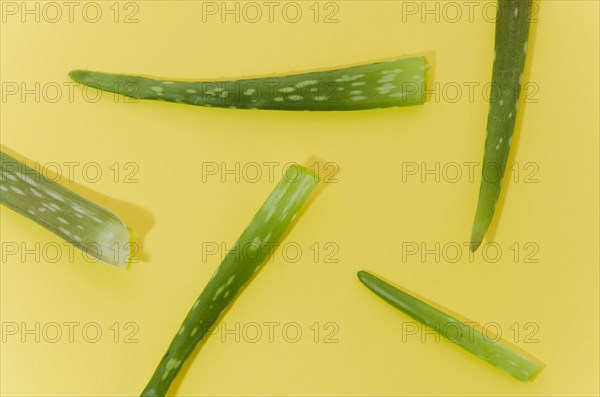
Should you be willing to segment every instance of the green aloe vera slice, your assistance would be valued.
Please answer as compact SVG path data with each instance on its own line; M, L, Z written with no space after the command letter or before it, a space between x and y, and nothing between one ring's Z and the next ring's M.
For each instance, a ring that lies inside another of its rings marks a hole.
M298 166L291 166L261 207L222 262L192 307L141 395L146 396L164 396L183 364L197 345L251 278L270 253L270 249L280 240L318 183L318 178L311 170Z
M305 73L283 76L220 81L174 81L167 79L155 79L136 76L111 74L80 70L72 71L69 75L75 82L134 98L159 100L193 105L248 109L333 111L338 110L361 110L379 108L419 105L424 103L425 81L428 64L425 57L413 57L326 71Z
M475 251L480 245L491 223L500 193L512 139L517 112L527 49L532 0L498 0L495 41L494 61L492 75L493 98L490 102L489 113L487 123L487 134L484 148L483 171L477 208L471 234L471 251Z
M437 332L447 339L463 348L489 363L506 372L523 382L530 382L543 370L543 365L536 360L512 349L502 342L484 335L474 328L393 286L366 271L360 271L357 276L361 282L377 295L390 304L416 320Z
M34 221L81 250L89 257L120 268L127 267L132 249L131 231L116 214L69 190L3 152L0 152L0 203Z

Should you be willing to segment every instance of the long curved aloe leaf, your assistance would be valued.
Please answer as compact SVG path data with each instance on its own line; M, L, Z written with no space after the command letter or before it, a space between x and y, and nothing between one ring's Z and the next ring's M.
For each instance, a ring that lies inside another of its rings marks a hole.
M361 110L378 108L419 105L424 103L425 81L428 64L425 57L413 57L326 71L305 73L282 76L222 81L174 81L167 79L157 79L126 75L110 74L80 70L70 72L70 77L76 82L89 86L135 98L159 100L193 105L248 109L333 111L338 110Z
M377 295L390 304L406 314L440 334L445 338L465 349L487 362L508 373L523 382L531 381L543 370L543 365L536 360L512 349L501 341L484 335L478 330L420 300L365 271L360 271L357 276L361 282Z
M183 363L190 355L209 329L213 326L223 312L240 292L267 257L274 246L279 241L318 183L318 178L308 169L298 166L292 166L287 170L285 175L264 203L222 262L190 310L143 392L141 396L164 396L178 373Z
M123 269L129 264L132 247L130 230L116 214L69 190L3 152L0 152L0 203L34 221L83 251L87 256Z
M492 76L493 95L490 104L487 126L487 135L484 150L483 169L478 202L476 214L472 228L470 250L474 251L479 247L491 223L500 193L513 134L518 105L527 49L532 0L498 0L494 60Z

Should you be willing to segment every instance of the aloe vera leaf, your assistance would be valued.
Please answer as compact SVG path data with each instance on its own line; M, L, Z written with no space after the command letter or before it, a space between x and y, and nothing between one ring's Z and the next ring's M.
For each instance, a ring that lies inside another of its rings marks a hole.
M543 365L536 360L512 349L501 341L484 335L479 331L407 293L391 285L368 272L361 271L357 274L360 281L368 288L384 300L401 311L440 334L445 338L456 344L489 363L513 376L523 382L531 381L543 370Z
M297 74L283 76L220 81L177 81L76 70L69 74L74 81L89 86L139 99L150 99L195 105L247 109L298 110L328 111L341 110L357 110L416 105L424 104L425 81L428 64L425 57L413 57L326 71Z
M498 7L496 25L494 60L492 75L492 92L487 123L487 133L484 152L482 177L476 214L472 228L470 249L474 252L480 245L491 223L500 193L513 134L517 112L527 49L532 0L498 0Z
M206 333L217 321L223 312L240 292L267 257L278 242L318 183L318 177L311 171L301 166L291 166L261 207L222 262L190 310L143 392L140 396L164 396L183 364Z
M39 172L18 161L4 152L0 152L0 203L39 224L84 252L86 256L120 268L125 268L129 264L132 248L131 231L115 213L94 203L51 180Z

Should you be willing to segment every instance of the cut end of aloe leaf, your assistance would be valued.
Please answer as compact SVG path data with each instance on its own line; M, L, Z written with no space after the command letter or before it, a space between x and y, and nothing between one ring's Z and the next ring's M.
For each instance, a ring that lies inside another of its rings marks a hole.
M0 152L0 203L39 224L76 247L82 251L84 260L90 262L99 261L123 269L129 265L133 248L133 233L115 213L94 203L61 185L13 158L4 152Z
M68 74L75 82L99 89L118 93L133 98L157 100L203 106L247 109L334 111L371 109L419 105L424 104L426 75L429 65L424 56L368 64L332 70L287 75L281 76L214 81L178 81L127 75L111 74L80 70L74 70Z
M498 337L491 337L464 323L460 320L405 292L365 271L359 271L357 275L359 279L364 285L381 298L393 306L441 335L449 341L454 343L492 365L508 373L522 382L531 382L543 369L543 364L522 352L512 348Z

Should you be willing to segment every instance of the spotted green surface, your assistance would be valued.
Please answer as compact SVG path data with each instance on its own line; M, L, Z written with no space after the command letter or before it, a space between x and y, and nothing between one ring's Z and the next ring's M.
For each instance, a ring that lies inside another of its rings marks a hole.
M130 231L119 217L109 210L104 208L69 190L3 152L0 152L0 202L7 207L36 222L83 251L88 258L94 258L111 265L121 268L128 266L132 249Z
M496 27L494 59L492 78L492 93L487 124L487 135L484 149L483 170L477 209L471 235L471 250L475 251L481 243L487 231L492 220L500 193L512 139L518 107L528 42L528 36L531 13L531 0L499 0Z
M205 335L211 326L215 324L223 312L260 267L282 236L318 183L318 179L311 171L299 166L291 166L249 224L233 247L228 253L190 310L143 392L141 396L164 396L178 373L182 365Z
M486 335L455 318L406 293L365 271L360 271L357 276L361 282L377 295L401 311L440 334L447 339L472 353L480 358L513 376L523 382L531 381L543 370L543 365L536 360L514 350L495 337Z
M419 105L424 103L425 82L428 63L424 57L414 57L333 70L274 77L221 81L186 82L77 70L71 72L70 77L78 83L135 98L150 99L195 105L247 109L300 110L328 111L341 110L361 110L379 108Z

